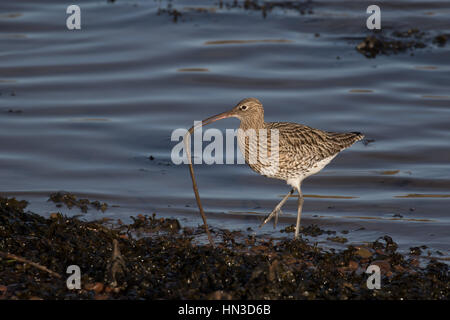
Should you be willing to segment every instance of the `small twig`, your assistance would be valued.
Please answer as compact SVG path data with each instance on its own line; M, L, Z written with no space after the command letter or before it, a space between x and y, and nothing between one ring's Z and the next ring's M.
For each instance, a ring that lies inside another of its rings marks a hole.
M111 273L112 281L111 283L112 287L117 287L117 283L116 276L117 273L124 273L126 267L125 264L124 259L120 252L117 239L113 239L113 252L111 262L111 267L110 271Z
M214 247L214 242L210 233L209 230L206 219L201 202L197 186L194 173L193 165L191 160L190 145L190 136L193 132L196 126L192 126L186 134L184 138L186 154L188 160L190 173L193 185L193 188L197 203L199 210L203 220L205 230L207 234L208 238L209 241L212 247Z
M51 270L46 267L39 264L31 261L22 257L12 254L3 252L0 251L0 256L1 256L8 259L16 260L16 261L28 264L40 270L44 271L57 278L61 278L63 277L59 274Z

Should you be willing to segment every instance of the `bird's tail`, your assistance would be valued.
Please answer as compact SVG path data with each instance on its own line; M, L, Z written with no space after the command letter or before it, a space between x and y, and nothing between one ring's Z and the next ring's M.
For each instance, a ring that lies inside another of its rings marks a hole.
M347 148L354 144L354 143L363 139L364 135L363 134L359 132L341 133L337 133L331 132L330 135L341 147L343 149Z
M349 133L354 135L354 137L355 141L353 142L356 142L361 140L364 139L365 135L359 132L353 132Z

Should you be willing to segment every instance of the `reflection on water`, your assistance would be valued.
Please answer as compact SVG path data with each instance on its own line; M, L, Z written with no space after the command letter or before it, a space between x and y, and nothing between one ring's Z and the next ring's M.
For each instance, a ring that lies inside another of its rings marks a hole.
M370 93L374 92L373 90L365 89L352 89L348 91L351 93Z
M420 70L436 70L439 68L435 66L414 66L415 69Z
M438 99L443 100L450 99L450 96L446 96L430 95L424 95L421 97L428 99Z
M395 175L399 173L401 171L399 170L388 170L380 172L382 175Z
M207 72L210 70L206 68L181 68L176 71L181 72Z
M9 13L7 14L0 14L0 19L9 19L21 17L23 15L20 13Z
M133 5L126 1L104 2L79 1L82 11L82 30L68 32L64 22L65 7L55 0L36 5L32 0L1 2L0 8L0 193L30 200L30 209L47 214L59 209L47 201L49 193L65 189L80 196L108 202L109 208L105 213L89 212L83 216L88 220L103 217L127 219L130 215L155 212L159 215L178 217L184 225L200 223L187 166L174 166L170 160L171 148L177 143L170 140L173 129L190 127L194 121L227 110L244 97L257 97L264 103L266 121L292 121L331 131L362 131L368 140L341 153L323 172L306 180L302 188L307 195L302 220L305 225L313 223L336 230L349 230L349 242L373 241L377 236L389 234L404 248L424 244L447 254L450 241L450 165L449 44L441 47L431 44L425 49L367 59L354 48L368 34L364 24L366 14L356 2L310 2L305 12L275 8L264 17L262 12L227 6L213 7L210 1L173 1L173 7L183 15L176 22L166 13L158 15L159 2L143 0ZM278 233L270 227L256 229L260 221L290 189L283 182L258 176L244 165L198 165L196 169L199 190L210 219L210 225L266 233ZM430 1L383 3L383 25L389 33L418 27L431 38L438 33L450 33L449 15L450 3ZM295 222L297 202L294 197L287 202L280 220L279 229ZM231 119L215 123L218 129L237 128L239 121ZM74 209L63 212L71 215L80 213Z
M0 39L24 39L28 38L28 35L24 34L0 34Z
M385 220L398 221L417 222L436 222L433 220L427 219L423 219L405 218L391 218L373 217L354 216L349 217L347 216L343 216L343 218L359 219L368 220Z
M355 199L359 197L347 196L327 195L318 195L304 194L303 196L306 198L311 198L328 199ZM293 195L288 196L291 197L297 197L299 196ZM279 196L282 197L284 196Z
M247 44L268 43L291 43L294 41L282 39L263 39L261 40L229 40L211 41L207 41L206 40L205 45L214 45L233 44Z
M446 194L441 194L443 195L437 194L407 194L409 195L399 196L394 196L397 198L450 198L450 195Z

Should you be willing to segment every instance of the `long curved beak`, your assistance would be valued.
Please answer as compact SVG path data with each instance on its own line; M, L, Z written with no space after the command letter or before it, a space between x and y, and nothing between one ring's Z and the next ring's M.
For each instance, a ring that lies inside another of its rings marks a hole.
M215 115L203 120L202 122L197 124L197 125L192 127L189 131L191 133L197 128L201 127L222 119L233 117L233 113L230 111L226 111L228 112L225 112ZM192 132L191 130L192 128Z
M214 242L208 228L207 222L201 202L195 178L193 166L191 161L190 144L190 136L196 128L200 128L201 127L209 124L218 120L219 120L235 116L231 111L227 111L208 118L203 120L202 122L195 125L190 128L186 134L184 138L185 148L189 166L190 173L193 185L193 188L198 207L202 218L207 236L210 243L213 248L214 246Z
M231 111L227 111L210 117L205 119L193 126L189 129L185 136L185 145L188 149L187 148L188 152L189 162L190 164L190 154L188 146L189 146L189 139L190 135L194 132L195 129L199 128L214 122L218 120L229 118L234 116L235 115Z
M184 138L185 145L187 152L189 164L191 163L190 154L190 135L192 135L194 131L194 130L214 122L218 120L229 118L234 116L235 115L231 111L227 111L210 117L203 120L190 128L186 134Z

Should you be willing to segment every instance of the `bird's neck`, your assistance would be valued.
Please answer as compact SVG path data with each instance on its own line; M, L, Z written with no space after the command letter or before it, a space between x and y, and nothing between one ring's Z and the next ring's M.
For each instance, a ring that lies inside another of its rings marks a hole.
M260 129L264 129L265 127L264 117L263 116L259 116L257 117L251 117L241 119L240 128L240 129L245 130L252 129L256 130Z

